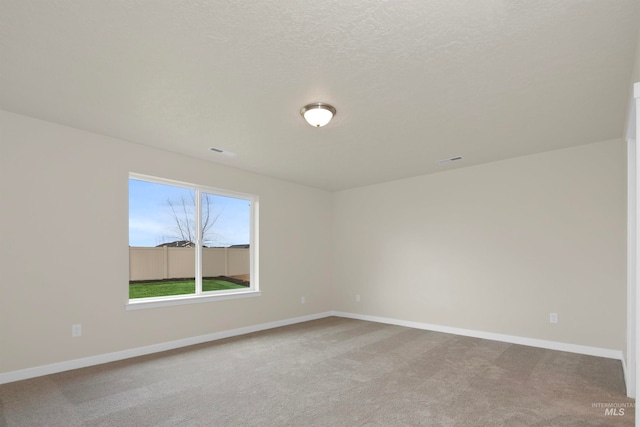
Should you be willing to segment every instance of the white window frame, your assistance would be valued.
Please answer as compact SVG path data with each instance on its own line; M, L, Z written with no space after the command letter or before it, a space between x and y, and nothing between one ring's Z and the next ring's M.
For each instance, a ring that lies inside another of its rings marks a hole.
M126 310L134 310L224 300L260 296L258 273L258 196L173 180L135 173L129 173L127 182L132 179L184 188L195 191L195 210L198 214L196 220L196 247L195 256L196 260L195 273L195 294L188 294L156 297L128 299L128 281L127 285L127 299ZM250 202L250 287L246 289L236 289L212 291L202 291L202 258L201 223L201 197L202 193L247 200Z

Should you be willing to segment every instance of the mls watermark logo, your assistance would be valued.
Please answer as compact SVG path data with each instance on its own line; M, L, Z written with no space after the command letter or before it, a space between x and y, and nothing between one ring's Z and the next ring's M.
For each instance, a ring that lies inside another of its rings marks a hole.
M624 416L624 414L625 408L606 408L605 411L605 416Z
M625 416L625 408L631 408L635 407L635 403L631 402L610 402L608 403L592 403L592 408L603 408L605 416Z

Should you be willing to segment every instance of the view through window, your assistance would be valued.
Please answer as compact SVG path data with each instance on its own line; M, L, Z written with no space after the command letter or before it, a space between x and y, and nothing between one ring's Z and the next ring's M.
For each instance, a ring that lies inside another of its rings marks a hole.
M146 298L166 298L189 295L206 295L232 293L254 290L251 279L252 263L252 229L254 197L229 192L153 178L131 175L129 181L129 296L130 300Z

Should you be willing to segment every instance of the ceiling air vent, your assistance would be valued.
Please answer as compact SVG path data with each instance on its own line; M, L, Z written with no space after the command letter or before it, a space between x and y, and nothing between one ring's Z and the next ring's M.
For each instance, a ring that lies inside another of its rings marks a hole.
M231 157L235 157L237 154L233 152L213 147L212 146L209 150L226 156Z
M457 157L453 157L445 159L438 160L436 163L446 163L455 161L460 160L464 157L461 156L455 156Z

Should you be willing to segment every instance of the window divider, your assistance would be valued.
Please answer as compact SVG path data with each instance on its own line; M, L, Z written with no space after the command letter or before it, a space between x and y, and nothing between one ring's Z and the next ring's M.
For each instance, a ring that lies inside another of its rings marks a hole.
M196 239L195 246L196 244L195 257L195 295L201 295L203 291L202 264L203 249L202 228L202 191L199 189L195 189L195 207L194 211L196 217L195 220Z

